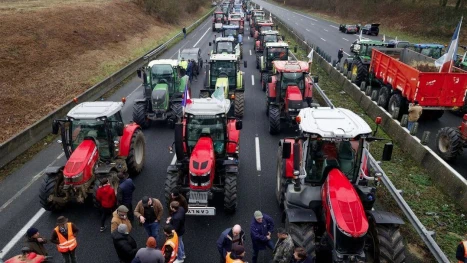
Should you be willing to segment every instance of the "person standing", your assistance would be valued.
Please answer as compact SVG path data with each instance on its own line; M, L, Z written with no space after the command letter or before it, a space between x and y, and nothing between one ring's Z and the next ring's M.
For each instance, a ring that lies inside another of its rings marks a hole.
M178 250L179 246L179 241L177 233L171 225L166 225L164 228L164 233L166 237L166 240L162 248L162 252L165 260L165 263L174 263L177 259Z
M291 263L312 263L314 262L313 258L307 255L305 249L302 247L298 247L294 249L293 258L290 262Z
M456 258L458 261L458 263L467 263L467 240L460 242L460 243L457 248L456 253Z
M160 201L155 198L151 198L145 195L138 203L135 209L134 214L138 220L144 227L148 235L154 237L157 241L159 230L159 225L161 218L163 214L163 207Z
M186 29L185 26L182 30L182 31L184 35L184 40L186 37Z
M227 254L225 258L225 262L228 263L244 263L243 259L245 255L245 250L243 246L239 245L234 245L231 252L227 252Z
M274 224L272 218L266 214L264 214L260 211L254 211L254 217L251 223L250 230L251 240L252 238L253 251L252 262L257 263L257 259L259 251L267 248L274 249L274 245L271 239L271 234L274 229Z
M57 226L55 227L50 240L52 243L57 244L57 249L62 255L66 263L77 263L75 252L77 246L76 235L79 231L77 227L73 223L69 222L67 218L63 216L59 216L56 222Z
M127 225L123 224L120 224L117 229L117 231L112 232L111 235L113 240L113 244L118 256L120 263L131 263L136 254L137 250L137 246L136 242L133 237L129 234Z
M117 209L117 210L113 212L113 216L111 222L111 233L115 231L121 223L127 225L127 228L128 232L131 232L132 226L131 222L128 218L127 216L129 211L127 207L123 205L120 205Z
M192 75L195 81L196 82L197 82L199 73L199 69L197 64L194 59L191 60L192 66Z
M339 64L340 63L342 58L343 58L343 48L340 48L338 52L338 59L337 63Z
M183 261L185 257L185 253L184 244L182 239L183 235L185 232L185 216L186 214L184 208L180 206L178 202L174 201L170 204L170 208L173 212L172 216L167 219L166 223L171 225L177 234L178 238L178 247L177 258L179 262L183 262Z
M107 178L103 178L105 179L102 179L101 184L97 190L96 193L96 200L98 201L100 205L101 215L101 221L100 232L102 232L106 229L105 222L106 221L108 216L111 215L114 208L116 204L116 198L115 191L111 186L109 183Z
M156 239L153 237L149 237L146 243L146 247L144 248L139 249L137 253L136 254L135 259L140 260L137 262L144 263L164 263L165 260L162 253L159 249L155 248L157 247Z
M412 129L414 125L418 120L422 114L423 108L419 105L417 101L413 102L415 103L410 103L409 106L408 115L408 119L407 128L412 135Z
M191 84L193 75L193 65L192 60L188 60L188 63L186 73L188 75L190 84Z
M27 247L29 247L30 251L35 253L39 255L47 256L48 255L47 251L44 246L47 242L47 240L41 237L39 232L38 229L32 227L27 230L26 235L26 243Z
M278 228L277 231L277 235L278 239L274 248L273 253L273 263L289 263L292 259L294 251L294 244L292 239L290 235L286 232L284 228Z
M172 211L170 209L170 203L173 201L177 201L181 207L183 207L185 211L185 214L188 210L188 204L186 198L181 194L180 194L178 189L173 189L171 193L169 202L167 203L167 207L169 211L169 214L172 215Z
M221 234L216 243L217 245L218 250L220 254L220 262L223 263L225 262L227 253L231 251L234 245L238 245L243 246L244 242L244 238L245 234L240 225L237 224L230 228L225 229Z
M118 175L119 181L120 179L119 184L117 196L117 205L119 206L123 205L129 210L127 215L129 220L132 221L134 220L133 211L132 201L133 199L133 193L135 190L135 186L131 178L128 178L128 174L124 174L123 172L119 172Z

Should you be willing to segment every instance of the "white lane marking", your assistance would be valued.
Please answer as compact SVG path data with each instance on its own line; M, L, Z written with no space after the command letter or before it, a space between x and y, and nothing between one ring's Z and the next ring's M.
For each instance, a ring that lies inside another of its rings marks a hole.
M36 181L45 173L46 169L50 167L55 164L55 162L61 158L65 155L63 151L61 154L56 157L56 160L55 160L44 169L38 173L22 188L13 196L0 207L0 213L14 201L25 191Z
M349 40L345 38L341 38L344 39L342 40L349 41Z
M311 18L310 19L317 22L318 20Z
M142 85L141 83L140 85L133 90L128 96L127 94L127 98L131 97L133 95L135 91L139 89Z
M261 171L261 167L260 154L260 150L259 139L256 135L255 139L255 143L256 159L256 165L257 171Z
M321 38L321 40L326 41L324 38Z
M311 32L309 29L306 29L306 31Z
M176 159L176 155L175 153L171 162L171 165L175 165L177 158Z
M329 32L327 29L323 29L324 31Z
M250 36L248 36L248 40L250 40Z
M43 208L41 208L23 227L5 246L0 252L0 258L3 258L15 245L20 239L23 239L25 235L27 230L38 221L37 220L47 211Z
M254 75L251 75L252 82L252 86L254 86Z
M342 52L348 56L350 56L348 53L344 52Z
M339 27L333 25L329 25L329 26L334 28L339 29Z
M249 50L250 57L252 54L252 50Z
M201 37L194 45L193 47L197 47L195 46L201 41L211 28L208 28L206 31Z
M312 25L316 25L314 23L310 23Z

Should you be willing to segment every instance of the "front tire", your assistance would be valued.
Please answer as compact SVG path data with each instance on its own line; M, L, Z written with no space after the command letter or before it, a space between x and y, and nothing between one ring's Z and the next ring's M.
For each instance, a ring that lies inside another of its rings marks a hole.
M242 118L244 115L244 106L245 108L244 101L244 93L242 92L237 92L235 93L234 108L234 113L235 117Z
M360 60L356 60L352 65L352 79L354 79L354 81L353 82L358 86L364 81L366 80L368 73L368 71L366 67Z
M143 133L140 129L136 129L133 134L131 139L130 148L129 154L126 160L128 169L129 176L135 176L140 174L142 170L144 165L145 155L145 138Z
M462 136L457 128L451 127L444 127L439 130L436 136L436 152L442 159L447 161L451 161L455 160L458 156L462 154L464 141L463 142Z
M39 192L39 196L40 202L43 208L48 211L55 211L63 209L63 205L50 199L54 198L52 197L57 197L63 182L63 175L60 171L59 173L47 174L42 183Z
M371 239L370 244L369 255L373 257L373 262L378 263L400 263L405 262L405 248L402 236L399 230L399 226L390 224L377 224L373 222L369 228L369 236Z
M285 194L287 185L284 179L284 161L282 158L282 151L283 145L279 148L277 156L276 175L276 198L278 202L280 208L282 209L284 208Z
M224 193L224 208L225 212L230 213L234 213L236 210L238 202L237 201L237 174L227 174L225 178Z
M280 111L278 107L274 105L270 105L269 108L269 133L273 135L275 134L279 134L281 129L280 115Z
M173 190L178 188L179 184L179 180L180 176L178 172L174 173L170 172L172 173L168 173L165 181L165 185L164 192L167 205L169 203L171 197L171 194Z
M182 119L183 109L182 104L179 102L173 102L171 106L173 114L174 122L175 123L176 123Z
M287 217L285 224L285 227L287 231L291 236L295 245L298 247L302 247L306 249L307 254L313 258L315 258L316 254L315 249L316 249L315 242L315 235L312 223L290 223Z
M150 120L146 118L147 109L146 104L147 103L135 103L133 107L133 121L139 125L144 129L149 127L150 123Z

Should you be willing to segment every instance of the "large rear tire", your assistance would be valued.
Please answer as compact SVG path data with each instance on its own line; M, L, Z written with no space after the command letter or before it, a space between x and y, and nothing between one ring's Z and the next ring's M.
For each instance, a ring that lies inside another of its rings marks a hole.
M150 120L146 118L147 108L145 103L135 103L133 107L133 121L139 125L144 129L149 127L150 123Z
M302 247L306 249L307 254L313 258L316 256L315 249L316 249L315 242L315 235L312 223L290 223L287 218L285 224L286 231L290 234L292 239L297 247Z
M164 192L167 205L169 203L171 197L171 194L173 190L178 188L179 186L179 180L180 176L178 172L174 173L170 172L172 173L168 173L165 181L165 185Z
M46 175L41 185L39 192L39 196L40 202L43 208L48 211L55 211L63 209L63 205L60 204L52 200L50 200L53 196L57 197L59 192L59 188L62 187L63 179L63 175L60 171L59 173L50 174L46 174Z
M451 127L444 127L439 130L436 136L436 152L442 159L447 161L451 161L455 160L458 156L462 154L464 141L463 142L462 136L457 128Z
M405 248L402 236L399 230L399 226L390 224L375 224L374 222L370 224L369 231L369 238L371 238L369 250L369 256L373 256L373 262L378 263L400 263L405 262Z
M276 198L278 202L280 208L283 209L284 207L285 196L286 188L287 187L286 182L284 178L284 159L282 159L282 150L283 144L279 149L277 154L276 175Z
M131 139L130 148L129 154L126 160L127 164L128 172L130 176L135 176L140 174L142 170L144 165L145 155L145 138L143 133L140 129L136 129L133 134Z
M280 111L278 107L274 105L270 105L269 108L269 133L273 135L275 134L279 134L281 129L280 112Z
M236 210L238 202L237 201L237 174L227 174L225 178L224 193L224 211L228 213L234 213Z
M266 91L266 87L268 82L268 74L263 73L261 74L262 80L262 91Z
M171 107L174 115L173 116L174 123L176 123L182 119L183 109L181 102L176 102L172 103Z
M245 108L244 101L244 93L242 92L235 92L234 109L234 113L235 117L242 118L244 115L244 106Z

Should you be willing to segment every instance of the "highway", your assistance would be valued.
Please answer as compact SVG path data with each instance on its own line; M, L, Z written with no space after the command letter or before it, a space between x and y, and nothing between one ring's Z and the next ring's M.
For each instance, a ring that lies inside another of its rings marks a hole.
M339 24L329 21L324 20L318 17L304 14L283 8L274 4L270 1L255 0L254 2L266 9L286 23L297 32L299 32L304 35L307 42L318 46L328 54L332 56L332 60L337 60L337 53L340 47L346 52L342 61L350 54L350 45L354 40L358 38L358 34L344 34L338 30ZM436 135L438 130L444 127L456 127L460 125L462 121L462 117L446 111L442 117L438 120L428 121L420 121L417 136L420 140L425 130L429 131L430 134L428 146L435 151ZM467 166L464 165L463 161L467 160L467 152L464 151L457 161L450 163L453 168L467 179ZM378 36L373 36L363 35L363 37L376 40L380 40L384 35L380 32ZM386 36L387 41L392 38Z

